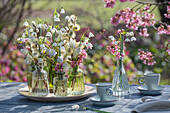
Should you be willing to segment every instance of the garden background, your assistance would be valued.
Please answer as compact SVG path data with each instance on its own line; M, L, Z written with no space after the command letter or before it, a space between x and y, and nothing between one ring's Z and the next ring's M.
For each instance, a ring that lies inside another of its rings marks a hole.
M91 39L94 46L93 49L88 51L88 59L86 59L81 67L85 73L85 79L86 83L107 82L111 82L113 77L116 66L116 60L107 50L108 41L99 33L105 29L105 35L108 36L113 35L120 28L125 28L124 24L121 24L115 27L110 22L110 18L118 11L127 7L133 7L137 3L124 2L126 3L121 3L118 1L114 9L104 7L105 3L100 0L0 0L0 54L0 82L26 82L26 71L25 71L27 67L24 61L24 55L21 54L19 50L16 49L16 38L21 37L23 28L23 24L26 19L29 22L33 21L37 22L38 21L37 17L47 20L52 22L53 12L56 7L62 7L66 10L66 14L63 15L63 19L66 15L75 14L78 16L78 22L81 26L81 30L77 34L77 41L88 27L96 37ZM157 63L153 66L148 66L143 64L138 58L138 49L141 48L146 51L150 51L160 56L167 55L161 47L168 38L170 38L166 35L158 35L153 28L149 28L149 32L150 36L146 38L139 36L138 32L135 32L135 36L137 39L137 41L128 44L125 52L126 56L124 60L124 64L128 78L131 84L138 84L137 79L143 75L146 71L152 71L157 73L161 73L161 85L170 85L170 64L161 59L156 59ZM155 17L157 20L170 21L168 20L163 20L164 18L162 17L160 12L164 10L165 7L157 7L153 13L157 16ZM147 0L149 2L156 2L153 0ZM142 1L146 1L146 0L139 0ZM168 59L170 60L169 56Z

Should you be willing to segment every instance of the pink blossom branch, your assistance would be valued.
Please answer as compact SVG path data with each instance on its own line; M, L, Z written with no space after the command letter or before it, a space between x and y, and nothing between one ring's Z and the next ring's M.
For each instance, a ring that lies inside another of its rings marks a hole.
M153 55L157 58L158 58L162 59L167 62L170 63L170 61L168 59L158 56L155 54Z

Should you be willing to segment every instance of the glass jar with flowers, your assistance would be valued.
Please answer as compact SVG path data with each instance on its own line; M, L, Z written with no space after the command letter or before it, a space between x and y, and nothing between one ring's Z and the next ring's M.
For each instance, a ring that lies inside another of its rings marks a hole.
M67 77L63 76L65 75L65 72L63 70L63 63L60 64L59 62L55 68L56 77L53 78L53 92L55 96L67 96Z
M93 45L92 44L88 42L91 37L95 37L94 36L90 31L88 35L87 36L87 37L83 35L80 40L80 42L78 42L74 39L70 40L70 52L71 54L68 60L69 63L71 68L69 71L68 84L68 94L71 95L79 95L84 93L85 89L84 80L84 76L83 72L79 67L79 66L87 56L86 50L88 49L92 49Z
M85 90L84 79L84 74L82 70L78 68L78 65L75 66L75 67L69 70L68 85L68 94L73 95L78 95L83 94Z
M35 69L37 69L33 72L32 83L32 95L37 96L47 96L49 93L49 86L48 82L47 73L44 69L43 71L43 60L44 59L40 58L39 57L37 65L35 65Z
M26 63L28 66L28 72L29 72L27 76L27 81L29 89L32 93L33 95L40 96L44 96L48 95L49 91L49 87L47 75L48 75L46 71L44 70L45 58L45 53L41 47L39 46L43 43L42 33L41 24L40 26L41 20L40 22L37 26L33 20L31 26L27 21L25 22L24 23L24 31L22 35L22 37L17 39L17 44L20 48L22 53L26 55L26 60L25 58Z

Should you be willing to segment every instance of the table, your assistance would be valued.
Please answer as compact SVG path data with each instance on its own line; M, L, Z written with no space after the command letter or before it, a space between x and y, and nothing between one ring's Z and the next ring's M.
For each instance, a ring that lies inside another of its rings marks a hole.
M142 103L141 98L144 96L142 95L141 95L137 89L138 85L132 85L130 86L131 92L132 94L123 98L120 98L116 105L109 107L99 107L95 106L90 102L89 97L92 96L93 96L97 94L93 94L86 98L79 100L67 102L40 102L29 100L26 98L22 96L21 96L17 93L18 89L19 89L26 86L26 83L18 82L0 82L0 113L7 113L5 112L14 113L19 113L17 112L24 113L37 113L42 112L40 113L59 112L70 113L70 110L71 106L76 104L94 109L100 110L108 112L121 113L125 113L129 112L136 106ZM79 113L77 112L84 113L92 113L95 111L87 110L85 111L71 111L72 112ZM166 88L165 93L168 92L170 92L170 86L165 86ZM93 86L95 87L95 85L93 84L87 84Z

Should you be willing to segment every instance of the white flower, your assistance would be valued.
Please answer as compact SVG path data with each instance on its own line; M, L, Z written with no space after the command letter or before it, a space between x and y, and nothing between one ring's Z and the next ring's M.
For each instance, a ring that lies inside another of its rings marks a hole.
M87 43L86 45L87 49L92 49L93 45L91 43Z
M38 24L37 27L37 28L41 28L42 26L42 24Z
M136 41L136 38L135 37L131 37L131 41Z
M79 110L80 106L79 108L79 105L73 105L72 108L74 110Z
M54 28L50 30L52 31L50 32L54 33L58 30L55 28Z
M74 30L77 31L81 30L80 29L80 25L79 24L75 24L74 26ZM95 36L90 32L91 34L90 34L89 34L89 39L90 37L90 35L91 35L91 37Z
M57 43L53 43L52 46L52 47L56 47L57 45Z
M94 36L90 31L89 36L89 38L94 37Z
M86 38L85 36L84 41L86 44L89 40L89 38L87 37Z
M23 32L22 37L26 37L26 34L24 33Z
M129 38L127 38L126 37L125 42L130 42Z
M131 36L135 35L134 34L133 32L127 32L126 35L126 37Z
M128 31L126 34L126 37L130 36L130 33Z
M66 16L65 19L67 21L69 21L69 16Z
M41 44L40 47L40 48L44 48L45 46L45 44Z
M24 27L28 27L29 25L29 24L26 20L23 25Z
M37 27L36 32L39 33L39 29Z
M58 46L60 46L64 44L64 42L62 40L59 44L58 42Z
M65 29L67 31L70 29L66 26Z
M57 33L60 35L62 35L62 31L61 30L57 30Z
M36 23L33 21L31 22L34 27L36 26Z
M19 43L24 43L25 42L25 38L18 38L17 41Z
M109 36L108 38L113 41L115 40L114 36Z
M62 47L61 45L60 50L65 51L65 47L63 45Z
M62 8L60 12L60 14L64 14L65 12L66 11Z
M37 33L35 32L33 32L32 31L31 36L36 37L37 37Z
M46 36L48 37L52 37L52 34L49 32L47 32Z
M31 29L28 31L32 32L35 30Z
M63 62L63 56L59 56L57 59L58 62L61 63Z
M40 41L41 40L44 40L44 37L43 36L39 36Z
M47 49L48 48L45 47L41 48L41 53L45 53Z
M75 15L71 15L69 19L71 19L67 21L70 21L74 22L76 20L76 16Z
M54 18L55 23L56 22L60 22L60 18L55 15Z
M32 49L32 55L34 58L38 58L40 54L39 53L37 50Z
M38 58L38 63L43 63L43 59L42 58Z
M35 42L35 37L29 37L28 40L29 43L31 44Z
M45 24L43 24L43 27L46 29L48 29L48 26Z
M132 36L135 34L132 32L130 32L129 35Z
M61 28L61 31L64 32L67 30L65 28Z
M70 48L75 48L76 46L76 41L75 40L71 38L69 44Z
M69 28L72 28L74 25L71 21L68 25Z
M21 49L21 51L20 49L21 53L26 55L27 53L28 55L28 50L26 49Z
M28 54L25 61L27 65L28 64L31 64L32 60L32 56Z
M54 49L50 49L48 50L47 51L48 55L52 57L55 57L57 53Z

